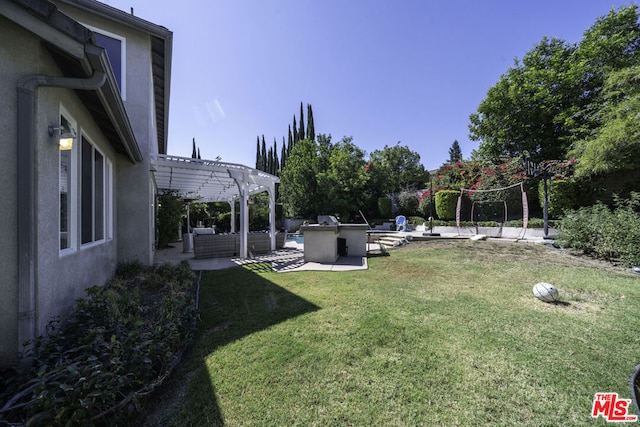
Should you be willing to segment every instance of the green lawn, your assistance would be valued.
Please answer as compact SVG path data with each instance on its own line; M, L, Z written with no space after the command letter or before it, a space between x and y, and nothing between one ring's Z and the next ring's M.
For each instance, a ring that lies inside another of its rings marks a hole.
M595 392L618 392L622 398L630 398L629 377L640 360L638 325L640 320L640 277L572 258L539 245L498 242L437 241L412 243L385 256L370 257L368 271L274 273L262 264L203 274L201 287L202 333L180 374L186 395L182 408L168 423L179 425L280 426L393 425L533 425L538 426L605 425L604 419L593 420L590 415ZM558 286L563 304L549 304L538 301L532 294L533 285L543 280Z

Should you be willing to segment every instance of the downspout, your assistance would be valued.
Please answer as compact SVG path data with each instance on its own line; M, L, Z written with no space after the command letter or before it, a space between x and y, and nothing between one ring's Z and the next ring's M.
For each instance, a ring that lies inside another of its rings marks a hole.
M32 348L32 343L36 336L36 292L35 269L36 256L35 227L35 167L34 154L36 146L35 135L35 118L36 90L40 87L50 87L83 90L95 90L101 88L106 80L106 73L96 70L91 78L69 78L38 75L31 75L20 78L17 85L18 98L17 103L17 213L17 220L18 290L18 354L24 344L28 343L25 348L27 355ZM30 357L26 358L22 364L30 363Z

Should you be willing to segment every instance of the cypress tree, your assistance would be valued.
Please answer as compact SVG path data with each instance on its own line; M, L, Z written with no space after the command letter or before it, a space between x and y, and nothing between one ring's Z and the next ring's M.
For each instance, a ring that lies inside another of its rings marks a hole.
M299 135L299 139L304 139L306 136L304 124L303 105L302 101L300 104L300 124Z
M293 121L293 143L294 147L295 145L299 140L299 135L297 127L296 117L294 114Z
M201 159L200 150L199 146L197 149L197 159Z
M279 169L279 162L277 146L277 142L274 136L273 158L273 169L271 173L276 176Z
M315 132L313 115L312 111L312 107L309 103L307 106L307 139L312 140L310 141L315 141Z
M255 167L256 169L260 170L261 161L260 142L260 138L261 137L257 136L256 154Z
M281 151L280 167L280 171L284 170L286 162L287 156L287 151L285 142L285 138L283 136L283 141Z
M196 147L195 138L193 138L192 145L193 143L192 149L192 153L191 157L195 159L197 156Z
M264 135L262 135L262 155L261 166L259 169L263 171L267 171L267 156L266 145L264 137Z
M290 154L293 147L293 138L291 129L291 125L289 125L288 134L287 153L287 158L289 154Z

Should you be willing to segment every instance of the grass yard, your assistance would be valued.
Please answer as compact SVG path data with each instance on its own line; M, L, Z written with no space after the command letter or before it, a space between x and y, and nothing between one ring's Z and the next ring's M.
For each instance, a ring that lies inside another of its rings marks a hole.
M204 273L201 284L201 333L176 383L184 397L179 409L165 424L184 425L273 426L463 425L468 426L505 425L540 426L607 425L603 418L590 418L595 392L618 392L621 398L631 398L628 381L640 359L640 277L580 260L538 245L495 242L435 241L412 243L385 256L370 257L368 271L273 273L265 264ZM562 304L549 304L536 300L532 293L533 285L543 280L559 287Z

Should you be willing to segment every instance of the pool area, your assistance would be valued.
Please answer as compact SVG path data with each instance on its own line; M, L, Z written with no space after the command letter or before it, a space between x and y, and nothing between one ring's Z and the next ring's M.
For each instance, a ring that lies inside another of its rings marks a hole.
M298 234L288 234L286 237L286 241L289 242L294 242L298 244L304 244L304 235Z

